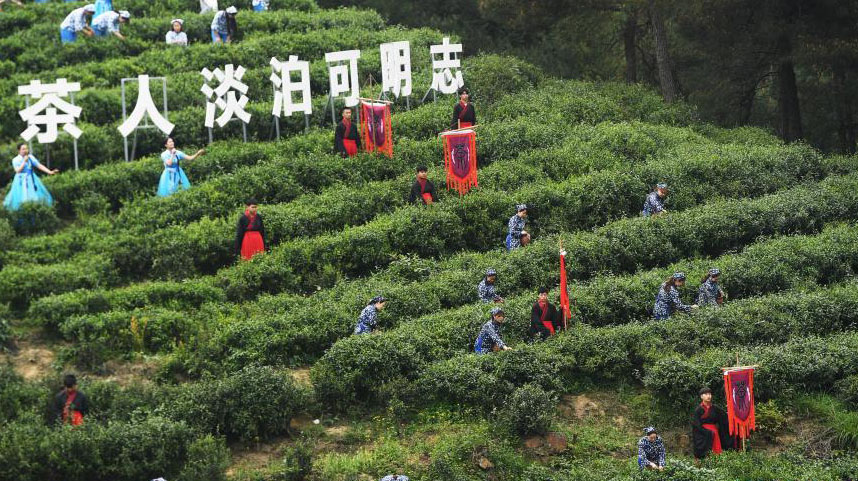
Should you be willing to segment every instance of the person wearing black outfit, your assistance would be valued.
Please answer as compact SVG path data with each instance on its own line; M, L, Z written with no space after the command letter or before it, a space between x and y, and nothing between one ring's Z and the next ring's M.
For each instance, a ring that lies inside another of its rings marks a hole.
M705 457L711 452L715 454L720 454L725 450L734 448L735 442L729 431L728 418L725 411L721 408L712 404L712 392L710 388L705 387L700 390L701 403L694 410L691 422L692 428L692 445L695 458L699 460Z
M470 127L476 125L476 119L475 110L473 104L469 102L469 92L467 88L463 87L459 89L460 102L459 100L454 108L453 115L450 127L451 130Z
M538 335L542 341L563 329L560 313L554 306L548 302L548 289L542 286L539 290L538 301L532 306L531 323L529 333L529 337L534 338Z
M352 121L352 111L349 107L342 110L342 120L338 124L335 130L334 145L334 151L344 157L348 157L356 155L360 149L361 143L357 125L354 125Z
M256 200L248 200L246 203L246 209L238 221L234 248L236 255L240 255L243 260L250 260L254 255L265 251L265 231L263 221L261 216L257 210L258 206Z
M428 171L426 166L419 166L417 169L417 177L412 187L409 198L409 202L412 203L419 201L426 205L431 204L437 200L434 184L428 179Z
M54 400L53 410L55 418L58 423L76 426L83 424L83 419L88 413L89 407L87 398L82 392L77 389L77 381L74 375L69 374L64 377L64 388L56 396Z

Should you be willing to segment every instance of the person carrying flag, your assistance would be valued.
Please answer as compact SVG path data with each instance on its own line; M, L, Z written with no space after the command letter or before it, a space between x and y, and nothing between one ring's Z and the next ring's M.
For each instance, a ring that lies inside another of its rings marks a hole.
M533 339L538 336L543 341L563 329L563 324L560 313L553 305L548 302L548 289L545 287L541 287L538 292L538 301L533 305L531 315L531 323L529 331L529 337Z

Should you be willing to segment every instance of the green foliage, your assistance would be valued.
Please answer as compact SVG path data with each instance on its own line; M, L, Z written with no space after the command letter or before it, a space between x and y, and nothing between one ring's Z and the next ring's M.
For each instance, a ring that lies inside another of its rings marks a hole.
M29 202L21 205L19 209L15 211L4 211L5 216L17 235L22 236L45 233L51 234L60 228L61 223L56 214L54 208L41 203L33 202Z
M221 438L215 438L210 434L195 440L188 448L188 459L178 477L179 481L226 481L225 472L230 462L229 450Z
M271 436L285 433L291 420L305 404L306 395L287 373L278 372L269 367L247 367L225 378L207 380L182 386L170 404L163 407L168 417L182 421L202 432L223 435L230 439L249 441L264 440Z
M35 385L27 383L16 373L11 365L2 365L0 369L0 426L12 422L21 417L38 414L39 408L43 406L46 400L46 393Z
M500 415L503 425L524 436L535 434L545 434L551 425L556 404L556 399L550 394L537 385L526 384L514 390L509 398L504 401L504 405Z
M4 461L0 467L0 478L24 481L63 480L73 481L100 480L134 481L164 476L172 478L177 474L188 459L189 448L194 441L194 432L184 424L153 416L130 423L118 422L105 425L89 422L79 429L57 428L49 427L32 418L6 424L0 435L0 456ZM197 458L201 465L205 458Z
M778 435L782 434L788 426L788 421L786 415L775 400L770 400L765 402L759 402L755 404L755 411L756 433L760 435L765 439L771 442L775 441Z

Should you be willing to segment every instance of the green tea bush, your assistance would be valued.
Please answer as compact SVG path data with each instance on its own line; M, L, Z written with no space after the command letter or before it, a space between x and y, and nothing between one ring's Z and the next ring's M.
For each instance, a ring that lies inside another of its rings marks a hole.
M156 282L137 284L122 288L107 290L79 290L41 298L32 304L28 312L28 317L46 327L56 327L69 318L85 314L93 314L115 310L133 310L155 305L170 309L190 311L198 309L204 303L225 300L223 292L204 280L194 280L182 282Z
M303 389L296 385L289 374L276 371L269 367L255 367L249 366L228 377L208 380L181 386L169 404L163 407L170 418L182 421L202 432L224 435L231 439L254 441L285 433L291 420L305 404L306 395Z
M188 448L188 459L177 478L181 481L226 481L226 471L230 464L230 452L223 439L207 435L195 440Z
M505 426L517 433L524 436L536 434L545 434L551 426L556 400L552 395L536 385L526 384L515 390L509 398L504 401L504 405L499 417Z
M113 284L116 279L116 271L109 259L98 255L87 254L62 263L48 265L8 266L3 269L0 278L0 303L8 303L15 309L23 309L33 300L53 294L61 293L83 288L94 289L104 288Z
M87 423L79 429L56 429L30 419L6 424L0 435L0 456L4 461L0 466L0 478L25 481L64 480L102 480L135 481L163 476L173 478L189 460L189 448L195 440L194 431L184 424L153 416L127 423L121 422L107 424ZM195 460L202 463L204 457Z
M8 211L4 210L3 214L18 236L24 236L38 234L49 234L57 231L61 226L61 222L57 216L53 207L41 203L29 202L21 205L19 209L14 211Z

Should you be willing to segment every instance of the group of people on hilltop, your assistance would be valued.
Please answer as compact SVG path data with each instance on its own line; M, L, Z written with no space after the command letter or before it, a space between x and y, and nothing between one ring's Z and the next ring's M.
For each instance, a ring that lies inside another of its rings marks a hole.
M121 24L129 24L131 20L131 13L126 10L114 10L112 0L96 0L95 4L88 4L82 7L75 9L66 16L60 26L60 37L63 44L73 43L77 41L80 34L89 37L101 37L113 35L121 39L125 39L120 30ZM210 28L212 43L230 43L237 37L238 27L236 17L238 13L238 8L232 5L224 9L217 9L217 0L201 0L201 13L214 12L214 16ZM176 18L170 22L170 29L165 36L166 43L172 45L187 46L189 43L187 35L184 31L184 19ZM253 11L266 11L269 7L269 0L251 0L251 7Z

